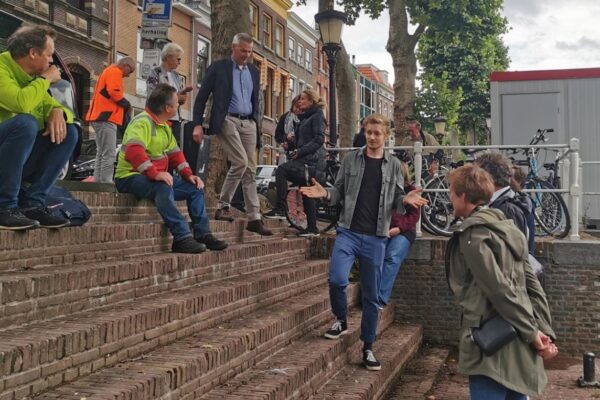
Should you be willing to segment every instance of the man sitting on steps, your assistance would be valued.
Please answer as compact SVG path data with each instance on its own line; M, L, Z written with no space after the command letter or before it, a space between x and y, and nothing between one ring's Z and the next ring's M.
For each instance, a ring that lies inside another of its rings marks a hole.
M139 197L153 200L160 214L173 236L172 252L185 253L201 253L207 249L222 250L228 247L227 242L217 239L210 231L204 200L204 184L200 177L194 175L172 134L168 121L177 113L178 99L176 89L164 83L159 83L147 99L145 111L135 117L127 127L119 154L115 178L115 184L118 192L131 193ZM175 201L186 200L194 231L193 236L186 218L178 211ZM177 169L181 177L173 176L167 171Z

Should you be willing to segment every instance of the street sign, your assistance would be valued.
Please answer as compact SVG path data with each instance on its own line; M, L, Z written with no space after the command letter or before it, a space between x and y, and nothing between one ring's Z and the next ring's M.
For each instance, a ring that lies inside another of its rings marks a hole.
M141 39L168 39L168 26L154 26L152 27L141 27Z
M160 59L161 49L145 49L143 52L143 59L141 69L141 74L144 79L148 77L151 73L152 69L160 65Z
M144 0L142 18L142 27L151 26L171 26L172 8L172 0Z

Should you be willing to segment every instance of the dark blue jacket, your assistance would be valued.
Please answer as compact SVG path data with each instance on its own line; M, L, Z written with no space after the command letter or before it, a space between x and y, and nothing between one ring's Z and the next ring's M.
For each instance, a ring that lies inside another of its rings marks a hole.
M194 104L193 115L193 122L194 126L204 123L204 114L206 103L212 92L213 98L208 134L216 134L220 133L231 101L233 90L233 79L232 75L233 67L233 62L230 57L216 61L209 66L207 70ZM252 104L252 113L254 121L258 123L258 113L259 109L258 104L260 80L259 70L251 63L247 64L250 71L253 83L253 89L251 98ZM260 147L261 137L257 127L257 147Z

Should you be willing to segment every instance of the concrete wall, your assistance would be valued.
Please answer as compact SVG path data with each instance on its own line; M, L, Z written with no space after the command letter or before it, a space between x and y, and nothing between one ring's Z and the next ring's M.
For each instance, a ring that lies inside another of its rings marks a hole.
M538 259L546 266L546 289L553 317L553 326L558 337L557 344L561 352L567 354L578 355L586 351L600 352L600 241L582 241L576 243L565 241L538 243ZM448 344L457 344L460 310L450 292L445 279L444 259L446 240L439 238L424 238L416 241L397 278L392 298L396 301L396 318L403 322L421 324L424 328L425 340ZM328 258L333 238L320 238L313 243L313 255Z

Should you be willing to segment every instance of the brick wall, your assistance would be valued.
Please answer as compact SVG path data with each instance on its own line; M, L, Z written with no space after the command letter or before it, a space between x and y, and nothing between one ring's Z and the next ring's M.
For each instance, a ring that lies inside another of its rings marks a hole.
M546 290L553 318L553 326L558 337L557 343L561 352L567 354L578 355L586 351L600 352L600 242L592 241L583 241L576 243L565 241L538 243L538 258L546 267ZM424 238L416 241L397 278L392 297L396 302L396 319L405 322L423 325L425 340L447 344L457 344L460 313L446 283L444 265L444 253L446 240L435 238ZM333 239L319 238L314 240L312 251L315 256L328 257Z

